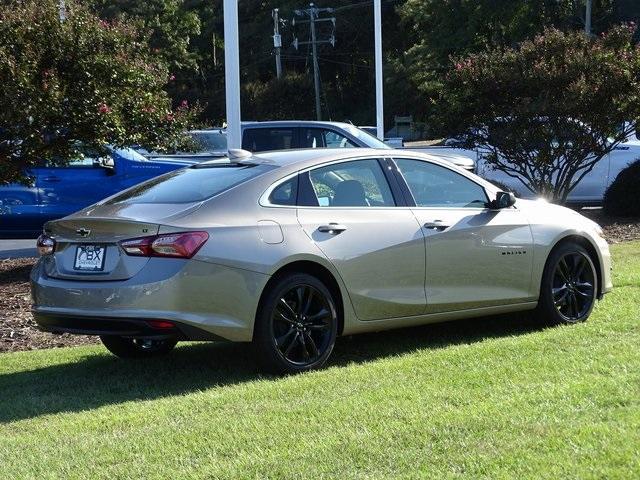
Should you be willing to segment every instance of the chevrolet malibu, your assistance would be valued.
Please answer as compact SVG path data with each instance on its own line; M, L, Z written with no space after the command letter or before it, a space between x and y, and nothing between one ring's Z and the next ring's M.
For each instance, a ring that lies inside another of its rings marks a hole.
M330 355L337 336L503 313L537 309L539 318L555 324L571 324L587 320L597 300L612 288L608 246L598 225L568 209L538 201L517 199L469 172L425 154L387 150L290 150L256 155L241 151L230 152L229 161L197 164L144 182L65 218L47 223L37 245L41 256L31 275L34 317L42 330L97 335L113 354L127 358L166 354L181 340L220 340L252 342L263 368L278 372L299 372L321 367Z

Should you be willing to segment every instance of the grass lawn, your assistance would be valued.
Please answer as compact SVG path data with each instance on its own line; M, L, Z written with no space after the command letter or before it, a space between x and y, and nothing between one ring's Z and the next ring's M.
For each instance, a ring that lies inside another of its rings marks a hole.
M339 339L330 368L315 373L285 378L259 376L244 346L231 344L186 344L165 359L133 363L121 362L98 346L0 354L0 478L362 478L577 478L625 479L640 478L640 242L613 245L616 289L599 304L588 323L570 327L540 328L535 320L525 316L482 319Z

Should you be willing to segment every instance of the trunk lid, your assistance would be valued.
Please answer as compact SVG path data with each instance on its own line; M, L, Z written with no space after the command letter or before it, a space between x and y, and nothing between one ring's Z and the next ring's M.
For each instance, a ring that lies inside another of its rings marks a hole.
M129 256L118 245L119 241L138 237L156 235L160 229L160 224L123 219L87 217L88 218L68 218L48 223L45 227L45 232L57 241L54 254L43 258L45 271L48 276L61 279L93 281L104 281L123 280L133 277L147 264L150 258ZM97 260L96 270L87 270L86 255Z

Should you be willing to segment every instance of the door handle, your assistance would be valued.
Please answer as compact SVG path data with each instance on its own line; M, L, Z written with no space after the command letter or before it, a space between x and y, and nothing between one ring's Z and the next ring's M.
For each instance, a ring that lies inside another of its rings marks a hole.
M424 224L424 228L434 230L441 231L445 230L450 227L448 226L450 225L446 225L441 221L443 220L435 220L432 222L427 222Z
M334 235L341 233L347 229L347 227L343 225L336 223L330 223L327 225L320 225L317 230L320 232L324 233L328 233Z
M57 183L61 181L61 180L59 177L55 176L48 176L43 178L43 181L54 183Z

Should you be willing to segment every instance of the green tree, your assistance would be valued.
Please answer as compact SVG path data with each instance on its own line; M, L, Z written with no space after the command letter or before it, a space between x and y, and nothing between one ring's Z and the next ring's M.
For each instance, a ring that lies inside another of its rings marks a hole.
M562 203L577 184L603 158L627 137L640 117L640 51L633 42L634 26L619 26L596 38L590 38L580 32L566 33L550 29L515 48L497 48L458 59L445 79L441 95L434 104L440 132L460 136L462 147L481 147L488 151L487 160L490 166L516 178L530 191Z
M53 0L6 1L0 8L0 138L0 183L24 178L25 170L41 162L62 163L76 155L79 145L102 150L106 144L121 146L139 144L154 150L183 146L186 141L184 132L192 122L196 112L185 104L173 110L168 96L163 89L167 82L168 72L160 58L149 51L147 40L134 26L100 20L79 3L67 1L67 19L62 23L58 17L58 2Z

